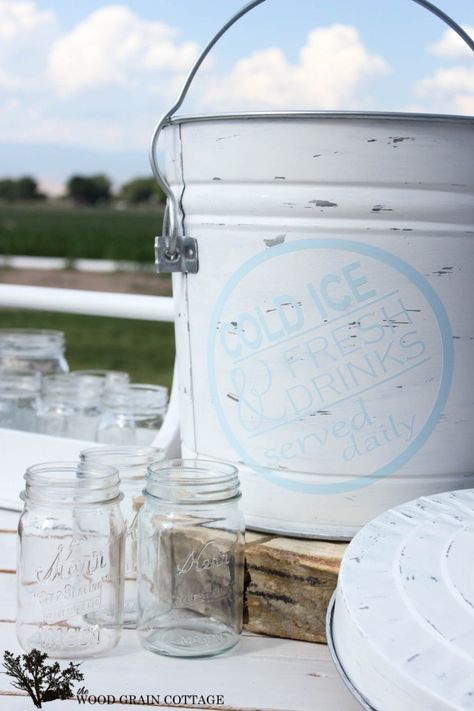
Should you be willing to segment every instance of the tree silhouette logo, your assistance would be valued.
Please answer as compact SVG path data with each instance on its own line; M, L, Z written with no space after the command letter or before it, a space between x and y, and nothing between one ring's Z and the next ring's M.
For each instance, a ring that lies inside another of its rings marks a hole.
M42 703L58 699L69 699L74 697L73 688L73 682L82 681L84 677L79 669L80 663L74 664L70 662L68 666L62 669L57 661L50 665L45 664L48 655L34 648L31 652L16 657L9 651L4 651L3 664L7 674L15 680L11 683L15 688L26 691L30 696L36 708L42 708Z

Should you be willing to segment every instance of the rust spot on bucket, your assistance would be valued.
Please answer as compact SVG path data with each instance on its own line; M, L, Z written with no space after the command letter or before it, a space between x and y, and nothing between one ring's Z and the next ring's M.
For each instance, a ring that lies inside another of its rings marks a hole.
M394 211L390 208L388 208L383 205L376 205L372 207L371 212L392 211Z
M409 136L395 136L393 137L389 136L389 144L397 144L401 143L405 141L413 141L417 140L413 137Z
M326 200L310 200L309 203L314 205L318 207L335 207L339 205L337 203Z
M285 234L281 234L283 235L279 235L274 238L266 239L264 239L264 242L267 247L271 247L276 246L285 242L286 236Z

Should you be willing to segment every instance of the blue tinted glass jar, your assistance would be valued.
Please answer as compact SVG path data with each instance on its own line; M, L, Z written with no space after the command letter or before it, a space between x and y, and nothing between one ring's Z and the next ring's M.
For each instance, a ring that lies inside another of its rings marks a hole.
M240 489L237 469L230 465L199 460L176 460L152 465L148 469L143 506L139 515L138 628L142 645L154 652L172 656L193 657L220 654L238 643L242 625L244 554L244 521L239 507Z

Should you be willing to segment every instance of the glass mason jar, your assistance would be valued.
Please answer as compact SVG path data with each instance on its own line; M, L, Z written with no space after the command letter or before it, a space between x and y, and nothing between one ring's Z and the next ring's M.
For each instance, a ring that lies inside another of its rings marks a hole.
M65 356L65 338L63 332L52 330L30 329L0 329L0 370L15 370L39 372L44 375L57 373L68 372L69 368Z
M26 486L21 495L24 502L24 509L18 525L18 548L17 581L18 598L16 627L18 640L25 651L37 648L52 657L65 658L89 657L105 653L116 645L120 635L123 600L123 555L125 524L120 508L119 476L116 468L97 464L91 466L68 462L51 462L30 467L25 474Z
M163 449L150 447L146 448L132 447L94 447L82 451L80 455L80 461L92 466L96 463L114 466L119 471L120 481L120 487L124 497L121 504L121 509L126 521L125 556L125 578L123 626L127 628L135 628L137 620L137 548L138 514L143 502L143 492L147 467L152 463L162 461L165 457Z
M41 374L36 372L18 372L10 371L4 372L0 371L0 427L28 431L37 431L37 408L41 384Z
M237 469L230 465L200 460L176 460L152 465L148 468L143 506L139 515L138 628L142 645L152 651L171 656L193 657L215 655L230 649L238 642L242 624L244 561L244 522L238 503L241 495Z
M102 411L101 399L102 395L102 384L100 380L84 378L70 374L44 376L43 381L40 402L38 408L38 431L43 434L76 439L95 441L99 422Z
M71 374L94 381L101 383L102 393L108 390L128 385L130 378L129 373L122 371L103 370L97 369L94 370L90 369L88 370L79 370L71 371Z
M130 385L105 392L103 398L104 411L98 428L97 441L104 444L121 445L148 446L153 442L162 424L167 407L168 392L166 387L156 385L140 384L130 384Z

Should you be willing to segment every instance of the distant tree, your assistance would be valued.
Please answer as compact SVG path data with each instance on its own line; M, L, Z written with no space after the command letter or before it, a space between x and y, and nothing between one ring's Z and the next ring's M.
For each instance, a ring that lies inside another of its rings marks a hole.
M99 203L109 202L111 195L111 183L107 176L100 174L89 176L75 175L68 179L66 186L68 197L78 204L87 205L95 205Z
M15 182L11 179L2 179L0 182L0 198L4 200L11 201L16 199L15 193L16 195Z
M39 192L37 181L30 176L24 176L17 179L6 178L0 180L0 199L11 201L24 200L24 201L44 199L45 195Z
M124 184L121 189L120 194L121 198L132 204L149 203L165 203L165 196L159 185L153 177L138 177Z
M61 669L59 663L55 662L51 665L44 664L48 655L34 648L31 652L16 657L9 651L4 651L4 667L7 675L11 676L14 680L11 684L16 688L26 691L30 696L36 708L42 708L42 703L56 699L68 699L73 697L73 681L83 681L83 674L79 671L80 664L74 664L70 662L66 668Z

